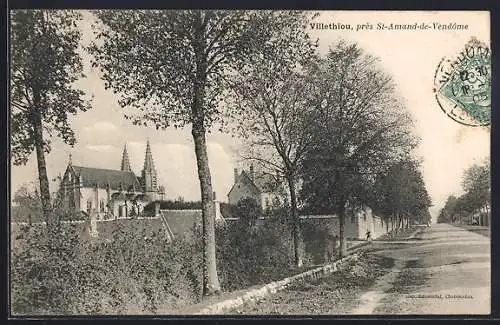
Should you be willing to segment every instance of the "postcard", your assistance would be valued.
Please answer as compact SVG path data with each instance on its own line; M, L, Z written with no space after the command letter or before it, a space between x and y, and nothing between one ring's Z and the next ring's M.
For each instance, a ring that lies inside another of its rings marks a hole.
M491 313L491 268L490 245L491 196L490 179L491 65L490 12L478 11L116 10L10 10L10 290L10 318L51 316L144 315L171 317L175 315L329 315L486 315Z

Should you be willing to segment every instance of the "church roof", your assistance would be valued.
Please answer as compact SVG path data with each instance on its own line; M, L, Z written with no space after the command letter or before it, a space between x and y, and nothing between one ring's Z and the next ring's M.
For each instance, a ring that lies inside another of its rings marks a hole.
M137 178L133 172L129 171L125 171L95 168L76 166L73 165L72 167L76 175L81 177L82 182L84 187L90 187L97 186L101 188L105 188L109 184L112 189L120 189L120 185L122 185L124 190L132 189L135 185L136 190L140 192L141 186Z

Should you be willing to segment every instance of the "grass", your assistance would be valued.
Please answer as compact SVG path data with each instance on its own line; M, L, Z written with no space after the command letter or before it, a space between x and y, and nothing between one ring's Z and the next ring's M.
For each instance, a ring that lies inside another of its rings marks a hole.
M404 312L408 307L408 302L399 298L402 294L413 294L419 291L419 290L429 278L430 276L422 265L420 265L418 260L408 260L396 279L393 283L391 289L387 291L387 295L380 302L379 307L374 310L374 313L379 314L398 314Z
M399 228L397 232L394 231L388 234L381 236L374 240L402 240L407 238L416 231L416 227L413 226L407 229L400 229Z
M461 228L474 233L480 234L489 238L491 237L491 233L490 228L486 226L468 225L456 224L452 224L454 225Z
M346 314L350 310L357 307L358 301L358 297L367 289L374 284L375 280L380 276L386 273L393 267L394 263L393 259L373 254L367 254L361 256L357 262L353 262L346 268L323 278L297 283L284 290L257 302L247 303L233 310L228 314L253 314L286 315L314 314L318 315L325 314Z

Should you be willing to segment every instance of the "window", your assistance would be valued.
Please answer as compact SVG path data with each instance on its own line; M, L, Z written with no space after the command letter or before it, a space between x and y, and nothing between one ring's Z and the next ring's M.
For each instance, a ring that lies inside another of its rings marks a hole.
M265 201L265 206L266 208L270 206L270 202L269 198L266 198Z
M92 201L93 200L89 199L87 201L87 210L91 210L92 208Z
M75 202L75 196L74 189L71 189L69 193L69 199L68 197L69 203L69 205L70 209L74 210L75 208L76 203Z
M118 208L118 213L119 217L122 217L123 215L123 207L121 204Z
M363 212L363 220L365 220L366 222L367 217L366 212Z
M104 213L105 211L105 205L104 200L101 199L100 204L100 212Z

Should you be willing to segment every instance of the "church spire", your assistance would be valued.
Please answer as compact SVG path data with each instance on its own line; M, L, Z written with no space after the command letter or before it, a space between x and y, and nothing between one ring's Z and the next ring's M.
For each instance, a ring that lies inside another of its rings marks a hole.
M126 144L125 143L122 158L121 167L121 171L124 171L131 172L130 161L128 155Z
M157 184L157 173L154 164L149 139L148 137L147 141L145 158L144 165L141 175L142 176L141 181L142 181L143 191L150 194L152 200L156 199L154 196L158 189Z
M146 151L144 165L144 170L148 172L153 172L155 169L152 155L149 141L149 137L147 140L147 142Z

